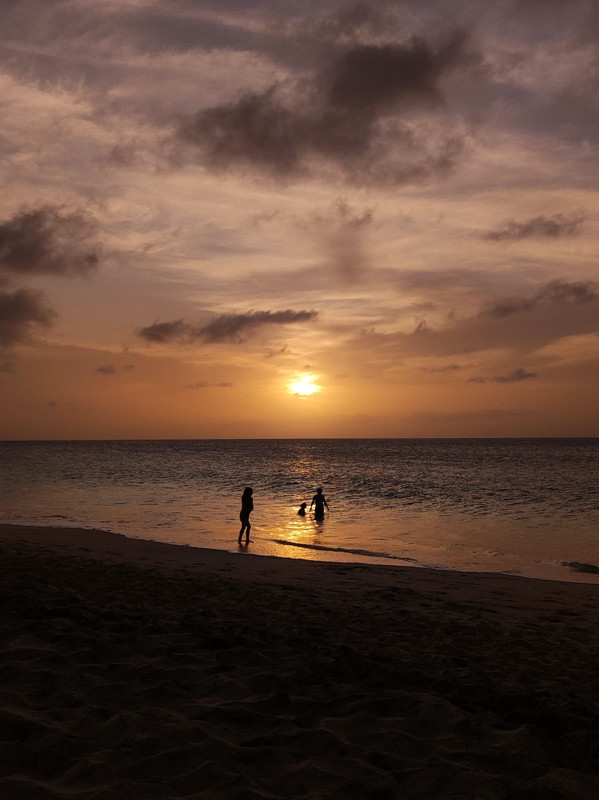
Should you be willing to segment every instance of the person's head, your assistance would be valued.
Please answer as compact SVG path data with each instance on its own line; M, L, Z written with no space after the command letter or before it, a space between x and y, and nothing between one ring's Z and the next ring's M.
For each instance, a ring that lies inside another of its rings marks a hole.
M244 488L243 497L247 497L252 495L253 493L253 488L251 487L246 487L245 490Z
M316 491L318 495L319 494L322 494L323 489L321 488L323 487L318 487Z
M306 502L302 502L300 506L301 508L305 508L307 507L307 503Z

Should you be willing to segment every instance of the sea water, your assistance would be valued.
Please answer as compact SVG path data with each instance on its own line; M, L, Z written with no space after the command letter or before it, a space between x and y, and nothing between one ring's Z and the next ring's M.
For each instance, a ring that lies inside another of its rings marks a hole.
M212 440L0 442L0 522L98 528L134 537L227 550L238 550L240 497L245 485L254 487L251 553L296 558L422 566L445 569L508 573L543 578L599 583L599 439L305 439L297 440ZM317 487L322 485L330 510L320 523L310 512L303 518L296 514L301 502L310 502Z

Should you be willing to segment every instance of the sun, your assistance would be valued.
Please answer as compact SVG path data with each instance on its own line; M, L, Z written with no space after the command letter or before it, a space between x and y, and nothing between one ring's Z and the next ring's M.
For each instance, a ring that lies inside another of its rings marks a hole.
M312 383L316 376L310 375L301 377L300 380L290 384L289 387L294 395L307 396L312 395L320 390L320 387Z

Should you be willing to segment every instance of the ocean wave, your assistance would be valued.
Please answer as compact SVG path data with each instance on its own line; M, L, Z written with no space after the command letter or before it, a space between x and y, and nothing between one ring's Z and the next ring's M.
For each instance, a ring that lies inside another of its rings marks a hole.
M389 553L356 548L330 547L326 546L296 542L282 539L269 539L269 541L283 545L312 550L355 555L373 558L380 558L411 563L419 563L417 559L393 555Z

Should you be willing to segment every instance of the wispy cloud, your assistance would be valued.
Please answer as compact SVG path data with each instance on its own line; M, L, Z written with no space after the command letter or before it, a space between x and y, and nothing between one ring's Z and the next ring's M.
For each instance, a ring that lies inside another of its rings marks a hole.
M429 374L441 374L460 370L464 368L460 365L456 363L452 363L447 365L434 367L423 367L422 371Z
M517 298L508 298L490 304L482 311L480 315L500 318L523 312L529 312L541 305L551 304L556 305L564 305L569 304L573 305L587 303L599 299L596 283L590 281L570 282L558 279L550 282L531 297Z
M529 372L522 368L518 368L505 375L501 375L490 377L471 377L468 382L477 383L483 383L492 382L506 384L511 383L515 383L535 378L538 374L535 372Z
M355 351L391 361L401 357L449 357L469 353L500 349L523 353L532 352L562 338L599 332L599 295L593 282L569 282L561 280L549 282L532 296L516 297L489 304L478 313L464 318L454 318L442 327L433 327L421 319L412 332L380 333L369 331L364 332L351 341Z
M374 213L370 207L360 211L356 210L343 198L338 198L332 206L323 211L317 211L312 214L306 223L300 223L300 228L305 228L310 236L316 238L321 244L328 263L332 269L333 274L344 284L354 284L368 267L369 263L366 248L366 238L368 230L373 227Z
M587 218L586 214L580 210L569 215L559 214L548 217L543 215L537 216L521 222L514 220L510 220L501 227L483 233L481 238L493 242L511 242L531 238L550 238L555 239L574 236L579 234L582 225Z
M160 323L156 322L149 326L142 328L139 332L139 336L147 341L159 343L197 341L208 344L226 342L242 342L255 330L268 325L283 325L315 321L319 314L315 311L296 311L289 309L282 311L252 311L240 314L224 314L201 326L194 326L181 319L171 322Z

